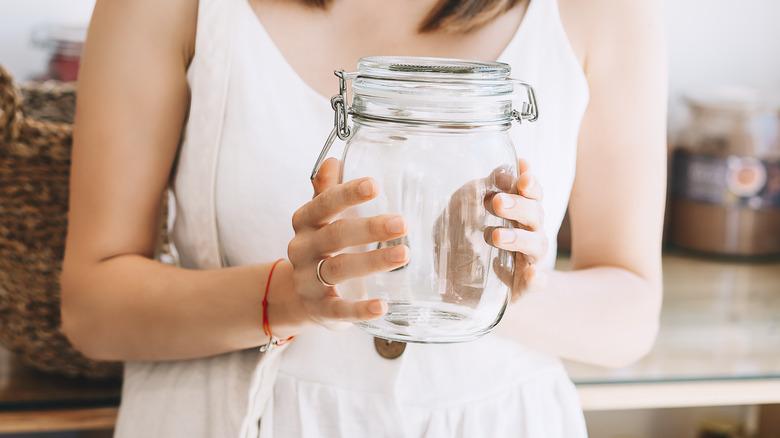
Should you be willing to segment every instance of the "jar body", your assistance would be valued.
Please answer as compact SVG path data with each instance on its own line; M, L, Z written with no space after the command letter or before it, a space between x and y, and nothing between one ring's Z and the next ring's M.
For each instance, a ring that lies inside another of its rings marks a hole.
M367 217L383 214L401 214L409 221L408 234L402 238L357 250L363 251L401 244L407 245L412 254L408 264L395 270L349 281L340 285L338 291L348 299L382 298L388 302L389 310L382 318L357 324L375 336L396 341L434 343L460 342L474 339L490 331L500 320L510 296L510 286L501 280L512 282L513 262L511 253L489 245L486 240L492 227L512 227L508 222L489 213L485 206L496 193L510 191L517 178L516 153L507 133L508 125L452 129L445 127L423 126L355 118L355 131L347 143L342 161L341 181L369 176L377 180L379 188L379 197L346 211L346 216Z
M671 242L677 246L703 253L732 256L780 256L780 105L772 104L759 105L736 101L728 105L712 102L689 102L690 116L681 133L672 158Z

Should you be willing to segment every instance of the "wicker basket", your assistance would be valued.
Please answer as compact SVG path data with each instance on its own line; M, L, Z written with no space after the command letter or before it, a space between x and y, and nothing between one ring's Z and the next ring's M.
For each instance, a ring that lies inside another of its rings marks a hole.
M59 278L66 234L68 202L68 189L73 115L75 108L75 85L55 82L32 84L22 89L15 87L9 73L0 66L0 342L18 356L22 362L42 371L91 378L111 378L121 376L121 364L89 360L74 349L61 331Z

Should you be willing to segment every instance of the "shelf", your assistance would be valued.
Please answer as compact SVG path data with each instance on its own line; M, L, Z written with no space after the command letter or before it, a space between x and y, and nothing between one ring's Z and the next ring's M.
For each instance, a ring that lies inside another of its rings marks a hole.
M95 381L78 378L70 378L38 372L24 365L12 354L0 346L0 433L16 433L73 430L100 430L113 428L116 419L121 390L120 380Z
M661 314L661 324L656 344L647 356L632 366L612 370L566 361L568 372L580 391L584 409L588 410L691 406L780 403L780 262L738 263L703 259L676 254L666 254L663 259L664 275L664 302ZM559 258L558 269L570 269L571 261L567 258Z
M117 406L107 408L68 409L54 410L39 410L16 412L0 412L0 433L53 432L71 430L108 430L113 429L116 422L118 411Z
M780 379L757 379L755 380L715 380L639 383L593 384L578 384L577 388L584 411L694 407L774 404L780 403Z

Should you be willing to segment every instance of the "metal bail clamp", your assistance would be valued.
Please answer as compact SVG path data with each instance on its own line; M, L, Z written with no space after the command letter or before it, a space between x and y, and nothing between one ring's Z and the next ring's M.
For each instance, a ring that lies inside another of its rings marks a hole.
M538 105L536 99L534 90L532 86L522 81L510 78L511 81L517 85L525 87L528 99L528 101L523 103L520 111L514 110L512 112L512 116L517 122L522 124L524 120L531 122L537 121L538 117Z
M351 136L352 132L347 124L349 112L349 106L347 100L347 81L358 77L358 72L350 73L346 73L342 70L335 70L334 73L339 79L339 93L331 97L331 105L334 112L334 127L327 138L322 150L318 157L311 174L310 179L314 180L337 136L341 141L345 141Z
M342 70L335 70L334 73L339 79L339 93L331 97L331 105L334 112L334 126L327 139L318 157L311 174L310 179L314 180L329 151L337 137L345 142L351 136L352 132L347 123L350 111L347 99L347 80L353 80L358 76L358 72L346 73ZM528 99L528 102L523 102L521 110L512 110L512 117L521 124L525 119L530 122L535 122L538 118L538 106L533 88L528 84L519 80L513 79L508 79L516 84L525 87Z

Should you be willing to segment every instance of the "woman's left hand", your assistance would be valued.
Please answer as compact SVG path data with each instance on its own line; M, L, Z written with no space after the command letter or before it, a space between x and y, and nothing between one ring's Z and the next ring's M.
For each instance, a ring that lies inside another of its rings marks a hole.
M487 236L492 246L514 252L514 276L506 269L499 266L494 267L503 281L511 287L513 301L519 298L524 292L543 288L546 283L546 273L538 267L548 252L549 243L544 228L544 212L542 204L543 190L538 180L530 171L530 165L526 160L520 159L518 169L519 177L510 193L498 193L486 205L497 216L512 221L514 228L495 228Z

